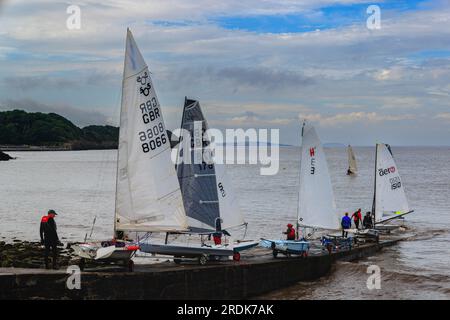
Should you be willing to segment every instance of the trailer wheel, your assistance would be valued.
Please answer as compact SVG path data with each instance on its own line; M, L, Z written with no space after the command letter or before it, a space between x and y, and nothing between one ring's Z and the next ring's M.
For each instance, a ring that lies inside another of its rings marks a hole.
M278 254L278 251L277 250L273 250L273 252L272 253L274 258L277 258Z
M130 259L129 261L128 259L127 266L129 272L133 272L134 270L134 261Z
M198 258L198 262L200 265L204 265L206 264L208 259L206 255L202 254L204 255L202 255Z
M236 261L240 261L240 259L241 257L239 252L235 252L233 255L233 260Z

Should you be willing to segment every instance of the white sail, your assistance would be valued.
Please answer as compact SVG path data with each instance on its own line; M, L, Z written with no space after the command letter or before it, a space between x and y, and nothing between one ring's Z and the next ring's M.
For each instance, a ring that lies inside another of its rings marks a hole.
M333 192L326 157L319 138L313 126L306 125L303 129L302 152L300 174L300 182L298 214L298 222L300 226L334 230L340 229L340 221L336 211Z
M348 169L349 173L356 174L357 172L357 168L356 159L355 155L351 146L349 144L348 149L348 159L349 167Z
M411 211L409 207L403 185L396 165L388 145L384 144L377 144L376 149L376 173L375 200L375 222L379 222L385 219L383 216L390 215L400 215Z
M238 199L237 198L232 187L231 181L226 173L226 169L224 164L217 164L215 165L217 184L217 189L219 202L220 212L220 216L223 221L222 224L222 229L226 229L234 227L243 225L245 223L244 218L241 211L240 211Z
M149 70L138 48L129 29L127 33L122 95L117 177L116 198L115 229L129 231L178 231L187 229L187 222L176 172L171 157L171 149L159 103L154 89Z

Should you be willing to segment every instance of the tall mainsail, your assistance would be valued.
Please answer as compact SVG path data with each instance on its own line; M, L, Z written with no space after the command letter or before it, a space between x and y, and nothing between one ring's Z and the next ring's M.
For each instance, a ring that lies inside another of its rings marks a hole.
M349 164L348 173L356 174L357 172L357 168L356 159L355 155L351 146L349 144L348 149L348 162Z
M171 158L171 150L161 110L150 75L149 70L140 52L129 29L127 34L122 94L117 175L115 225L115 230L136 231L177 231L186 230L187 222L177 177Z
M380 222L387 219L382 216L402 215L411 212L408 203L402 182L396 165L389 145L383 144L376 144L375 192L374 195L374 206L375 222Z
M179 146L179 155L177 171L184 202L185 211L188 218L189 230L196 232L213 231L220 228L223 230L245 224L238 206L237 200L234 194L223 164L215 164L212 160L211 140L207 135L208 126L201 110L199 102L195 100L186 99L183 112L181 127L182 131L182 140Z
M304 125L302 132L302 148L300 174L300 183L298 213L298 222L299 226L335 230L340 229L340 222L336 210L330 176L326 159L321 142L314 128L309 125Z

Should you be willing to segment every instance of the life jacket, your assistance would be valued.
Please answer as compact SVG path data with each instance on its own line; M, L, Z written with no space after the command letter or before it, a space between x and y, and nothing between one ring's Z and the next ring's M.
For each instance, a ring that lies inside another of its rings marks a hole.
M359 220L360 222L361 218L361 213L358 211L354 213L353 218L353 219L355 222Z
M213 236L213 240L215 245L220 245L222 242L221 237L222 239L222 234L220 233L214 233Z
M294 228L290 228L289 230L288 228L288 236L287 234L288 239L293 240L295 239L295 230Z

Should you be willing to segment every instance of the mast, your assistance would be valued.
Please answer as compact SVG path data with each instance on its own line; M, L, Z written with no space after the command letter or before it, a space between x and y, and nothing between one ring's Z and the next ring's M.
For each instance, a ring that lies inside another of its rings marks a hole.
M300 197L300 193L298 193L297 206L297 210L296 229L296 240L300 239L299 238L299 231L300 227L299 222L299 213L300 208L299 203ZM301 131L302 145L300 148L300 159L301 159L303 144L303 139L304 129L306 122L304 119ZM298 181L299 179L299 186L301 183L300 179L301 173L301 166L299 169Z
M375 211L376 209L376 197L377 173L377 166L378 148L378 143L376 143L375 163L374 166L374 192L372 208L372 226L375 227L375 223L376 215Z
M114 214L113 235L113 239L117 238L116 237L117 229L116 223L117 225L117 198L118 188L119 166L119 152L120 148L118 146L117 150L116 169L115 194L115 199ZM128 46L126 45L127 39L125 41L125 48L123 73L122 82L122 93L123 95L125 80L125 75L126 61ZM122 112L120 112L119 119L119 137L121 128L120 124L122 121ZM127 28L127 35L131 32L129 28ZM119 142L120 144L120 139Z

